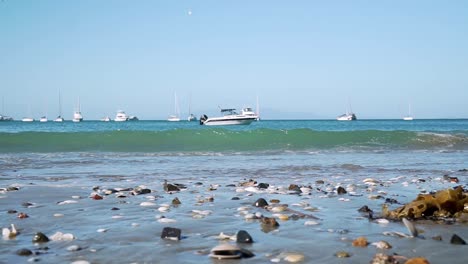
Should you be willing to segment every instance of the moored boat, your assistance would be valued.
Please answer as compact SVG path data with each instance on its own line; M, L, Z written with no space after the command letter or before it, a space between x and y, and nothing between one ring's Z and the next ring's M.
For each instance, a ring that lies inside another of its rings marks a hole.
M246 112L242 111L242 113L238 114L235 109L221 109L221 114L222 112L223 116L217 117L212 117L210 118L206 115L202 115L200 118L200 124L203 125L248 125L250 124L257 119L257 115L251 115L248 111Z

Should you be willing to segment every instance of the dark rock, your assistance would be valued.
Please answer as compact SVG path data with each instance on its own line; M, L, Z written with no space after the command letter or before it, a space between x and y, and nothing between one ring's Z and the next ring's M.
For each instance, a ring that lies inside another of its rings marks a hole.
M362 206L360 209L357 210L362 213L366 213L373 212L367 205Z
M25 248L23 248L16 251L16 253L17 255L22 256L29 256L33 254L34 253L30 250Z
M91 189L94 191L97 191L101 188L99 186L95 186Z
M162 239L179 240L181 239L181 230L177 228L166 227L162 230L161 237Z
M104 198L98 194L95 194L90 197L94 200L101 200Z
M116 207L112 207L114 208L111 208L111 210L120 210L120 209Z
M432 239L438 241L442 241L442 239L443 241L442 236L438 235L433 237L432 238Z
M416 181L421 182L426 182L426 180L425 179L421 179L421 178Z
M44 243L49 241L49 238L44 234L40 232L37 232L33 238L32 241L34 243Z
M275 227L279 226L279 224L276 220L275 218L263 217L261 220L262 224L265 225Z
M395 199L390 198L386 198L385 201L385 203L394 204L398 204L399 202Z
M15 214L18 212L15 210L8 210L7 213L10 214Z
M270 186L269 185L268 183L259 183L257 186L257 188L262 189L266 189Z
M20 189L16 187L7 187L8 188L5 190L9 191L17 191Z
M165 180L164 183L164 191L169 192L176 192L180 191L180 188L177 186L173 184L167 183L167 180Z
M347 192L344 187L339 186L337 189L337 192L340 196L342 194L346 194Z
M172 204L175 205L180 205L181 204L180 200L176 197L172 200Z
M244 230L239 230L236 237L236 242L239 243L253 243L253 239L252 238L248 232Z
M289 191L293 191L299 193L301 193L300 187L298 185L294 184L290 184L290 186L288 188Z
M139 195L151 193L151 190L147 188L144 188L138 187L136 188L132 191L133 196L134 195Z
M242 255L242 258L250 258L255 256L252 252L246 249L242 248L240 248L240 251Z
M451 237L450 243L452 244L461 245L466 245L466 243L462 238L455 234Z
M322 180L318 180L314 183L319 184L323 184L326 183Z
M236 185L234 184L230 184L226 185L226 187L236 187Z
M238 197L232 197L231 200L240 200L240 198Z
M33 204L29 202L26 202L22 203L22 206L25 207L29 207L33 205Z
M461 172L468 172L468 169L464 168L466 169L461 169L457 171Z
M268 206L268 205L267 201L263 198L259 198L254 204L254 206L263 208L267 206Z

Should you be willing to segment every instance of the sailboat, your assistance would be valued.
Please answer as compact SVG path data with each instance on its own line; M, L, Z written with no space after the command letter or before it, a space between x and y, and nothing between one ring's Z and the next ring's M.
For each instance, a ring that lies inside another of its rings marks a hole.
M74 112L72 121L75 122L79 122L83 121L83 118L81 113L81 109L80 100L78 96L78 106L76 110Z
M4 114L4 97L2 97L2 113L0 113L0 121L13 121L13 118L2 114L3 112Z
M352 111L351 105L349 102L349 107L350 108L346 109L346 113L341 115L336 118L339 121L350 121L357 120L356 116Z
M409 103L408 108L408 115L403 117L403 120L408 121L412 121L413 119L412 115L411 114L411 106Z
M192 121L196 121L197 119L193 113L192 115L191 108L191 97L190 95L189 104L189 115L187 119L189 122Z
M22 122L31 122L35 121L33 117L30 117L31 115L31 108L29 105L28 110L29 117L25 117L22 119Z
M176 93L174 93L175 103L175 111L174 115L170 115L167 120L172 122L176 122L180 121L180 117L178 116L180 116L178 103L177 101L177 97Z
M59 114L55 120L54 118L54 122L63 122L64 120L65 119L61 116L62 114L61 99L61 95L60 90L59 88Z

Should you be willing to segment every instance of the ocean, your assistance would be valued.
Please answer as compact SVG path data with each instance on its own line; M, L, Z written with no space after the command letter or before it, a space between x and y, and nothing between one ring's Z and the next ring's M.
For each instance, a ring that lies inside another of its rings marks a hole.
M29 261L48 263L174 263L232 263L240 261L215 260L209 257L210 250L221 243L237 244L232 241L220 241L219 233L232 234L245 229L254 239L254 244L238 245L251 251L256 256L242 259L241 263L289 263L292 255L302 256L302 263L369 263L376 253L396 254L408 258L423 256L431 263L464 263L468 257L465 245L452 245L449 240L454 233L468 241L467 223L456 221L450 223L424 220L414 222L422 235L417 238L387 236L392 231L407 233L405 225L398 221L370 221L356 210L366 205L378 214L388 199L399 201L389 207L395 208L411 201L419 194L450 188L460 185L466 189L468 172L468 119L444 120L361 120L346 122L331 120L262 120L247 126L206 127L194 122L138 121L117 123L94 121L54 123L0 122L0 188L1 228L8 228L13 223L20 233L14 238L0 239L0 263L23 263ZM50 237L58 232L74 234L72 240L56 240L41 244L31 243L35 232L41 232ZM278 213L252 206L259 197L269 202L275 198L290 209ZM384 240L392 245L391 249L383 250L371 245L364 248L352 247L351 242L362 235L372 243ZM161 230L167 226L182 229L182 238L179 242L161 239ZM253 214L277 218L280 226L266 231L259 219L248 218ZM163 187L165 181L187 186L179 192L167 193ZM311 193L291 193L288 188L292 184L309 188ZM266 190L246 185L250 180L270 185ZM137 195L130 193L137 187L149 189L148 193ZM347 251L351 257L343 259L336 256L337 251ZM28 256L20 256L17 251L26 248L34 253ZM348 194L338 195L335 190L340 186L348 190ZM458 178L458 183L447 181L445 175ZM379 184L369 187L365 181L371 179ZM182 202L176 206L171 203L175 196ZM102 200L91 199L96 194L103 196ZM28 214L28 218L18 218L19 213ZM443 241L431 239L439 235Z

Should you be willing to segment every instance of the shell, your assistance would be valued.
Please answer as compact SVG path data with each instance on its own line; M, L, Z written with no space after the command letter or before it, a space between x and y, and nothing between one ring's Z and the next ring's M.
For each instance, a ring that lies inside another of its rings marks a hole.
M407 228L410 233L411 236L416 237L418 236L418 232L413 223L412 223L408 220L405 218L402 219L402 220L404 224Z
M242 254L240 248L234 245L228 244L220 244L212 249L210 254L208 255L212 258L221 259L234 259L241 258Z

